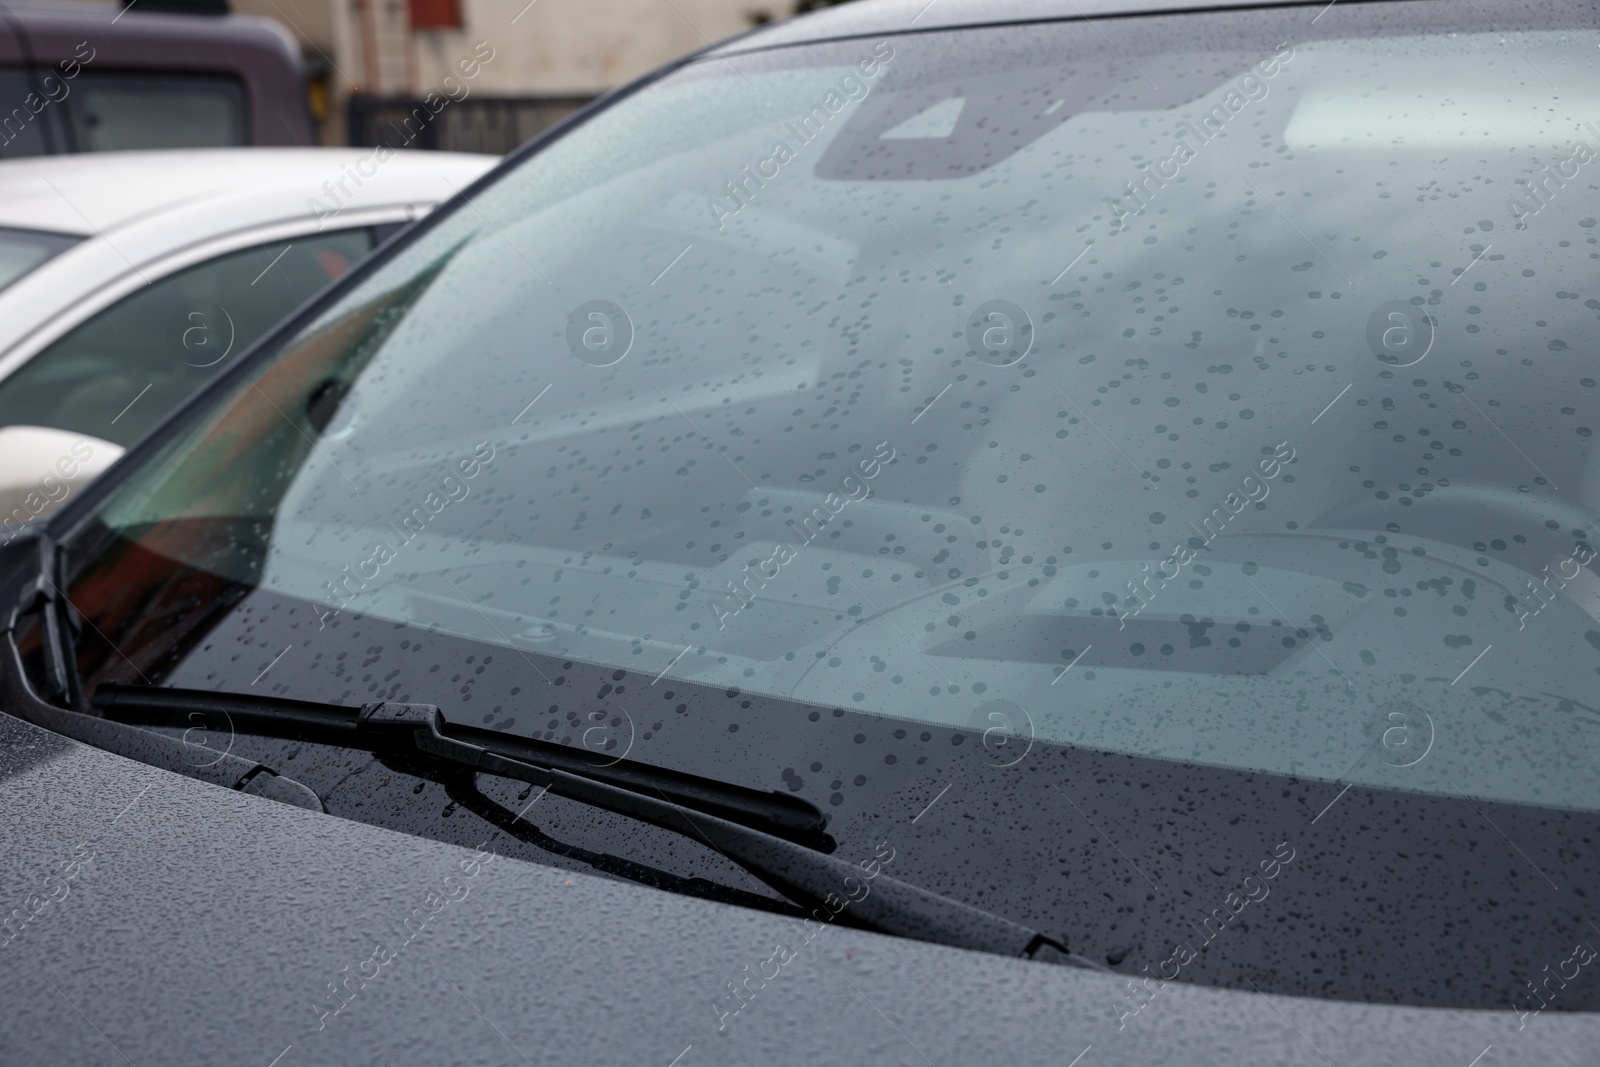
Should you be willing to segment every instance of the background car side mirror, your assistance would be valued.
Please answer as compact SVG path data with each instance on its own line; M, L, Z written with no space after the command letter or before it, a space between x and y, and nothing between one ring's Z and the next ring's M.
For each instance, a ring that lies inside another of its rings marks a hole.
M15 425L0 428L0 532L0 540L14 536L23 525L46 517L118 459L126 451L120 446L88 435L47 427Z

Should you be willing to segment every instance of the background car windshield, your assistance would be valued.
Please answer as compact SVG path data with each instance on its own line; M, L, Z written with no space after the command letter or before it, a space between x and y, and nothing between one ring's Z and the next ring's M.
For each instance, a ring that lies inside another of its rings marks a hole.
M1596 809L1600 587L1592 562L1600 462L1595 448L1596 222L1600 33L1549 14L1448 3L1362 7L1360 34L1276 10L1119 23L1116 46L1082 22L869 39L701 62L610 108L515 168L379 269L233 391L123 489L101 518L135 540L176 520L255 519L264 535L203 564L299 599L320 627L357 613L483 642L917 721L1024 729L1045 741L1305 776L1401 784L1396 761L1357 760L1396 724L1418 751L1403 788ZM502 727L531 732L540 714L509 699Z
M0 291L81 239L77 236L5 227L0 227Z

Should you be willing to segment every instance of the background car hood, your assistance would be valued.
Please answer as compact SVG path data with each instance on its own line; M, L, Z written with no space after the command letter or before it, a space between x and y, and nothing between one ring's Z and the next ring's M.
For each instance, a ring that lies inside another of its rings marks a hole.
M1403 1008L1236 993L1169 982L1135 1015L1127 978L995 957L830 927L809 941L796 921L502 857L475 867L472 852L206 785L84 746L0 715L0 1062L273 1065L392 1063L729 1064L946 1063L1367 1065L1572 1064L1592 1062L1600 1018L1551 1010L1520 1020L1510 1008L1491 1012ZM728 993L731 981L747 982L743 1009Z

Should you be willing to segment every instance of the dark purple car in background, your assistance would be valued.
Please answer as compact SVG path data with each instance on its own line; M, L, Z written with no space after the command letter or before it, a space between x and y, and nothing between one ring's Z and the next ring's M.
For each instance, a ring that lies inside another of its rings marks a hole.
M67 4L20 4L0 0L0 159L47 154L109 150L314 144L314 136L297 46L282 25L266 19L231 15L209 16Z

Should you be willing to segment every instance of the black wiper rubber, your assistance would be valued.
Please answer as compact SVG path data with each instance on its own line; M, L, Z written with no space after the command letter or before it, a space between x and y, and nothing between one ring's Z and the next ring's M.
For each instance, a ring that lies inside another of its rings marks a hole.
M769 831L827 851L832 849L823 814L804 799L775 791L767 792L629 760L596 767L592 755L561 744L444 722L441 715L438 732L445 738L489 750L524 763L556 770L646 795L663 795L673 803ZM435 707L431 705L366 705L360 708L251 694L105 683L97 687L90 703L111 719L129 723L162 724L177 712L225 713L237 728L250 732L370 750L394 739L369 722L368 708Z
M252 732L280 735L320 735L335 743L378 752L411 752L449 766L521 781L602 810L628 816L707 845L790 900L808 909L822 909L829 920L840 912L829 901L847 901L842 912L853 924L894 936L1003 955L1102 969L1070 952L1065 944L1025 925L898 880L880 871L870 877L852 863L758 828L670 800L663 791L634 778L631 789L600 780L589 767L584 775L507 755L506 740L494 733L494 749L448 735L443 713L435 705L375 703L354 710L333 705L206 691L103 685L95 691L93 703L115 717L148 722L154 714L181 709L225 711ZM851 883L870 886L862 897L851 899ZM657 775L661 769L635 765ZM733 788L710 782L723 791Z

